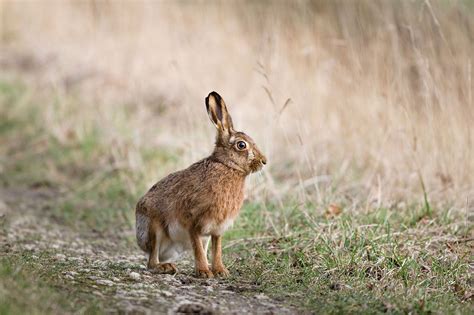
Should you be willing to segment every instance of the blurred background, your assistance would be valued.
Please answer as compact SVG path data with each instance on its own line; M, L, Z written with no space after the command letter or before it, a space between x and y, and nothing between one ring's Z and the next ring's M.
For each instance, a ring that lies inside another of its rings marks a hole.
M42 95L49 101L24 104L2 104L2 115L28 115L35 111L34 122L45 136L36 143L38 154L44 148L41 141L70 145L92 143L88 158L94 164L82 166L100 173L110 168L127 170L120 175L128 190L137 195L163 175L203 157L211 151L215 131L205 115L204 97L212 90L218 91L226 101L237 128L253 136L270 160L268 167L251 181L249 196L281 203L287 201L316 204L341 203L352 209L409 202L424 202L423 193L427 194L429 202L462 206L473 193L474 160L473 101L474 3L470 1L210 1L153 2L149 1L45 1L1 1L0 62L2 80L16 80L34 90L35 99ZM59 180L68 181L68 171L51 162L44 167Z

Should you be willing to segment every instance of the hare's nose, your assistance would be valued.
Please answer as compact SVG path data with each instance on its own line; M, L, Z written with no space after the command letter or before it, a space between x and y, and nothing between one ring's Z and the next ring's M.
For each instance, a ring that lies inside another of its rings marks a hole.
M267 161L265 157L264 156L261 160L262 164L265 165L266 165Z

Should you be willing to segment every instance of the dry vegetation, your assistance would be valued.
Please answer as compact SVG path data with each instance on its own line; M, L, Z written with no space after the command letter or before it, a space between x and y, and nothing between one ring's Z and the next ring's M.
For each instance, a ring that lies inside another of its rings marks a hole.
M421 1L396 3L344 2L249 3L221 4L168 4L96 1L63 3L53 1L12 3L2 2L2 77L20 70L28 73L31 84L52 89L58 100L68 99L72 95L81 101L76 103L44 104L41 109L41 118L53 137L62 142L83 137L94 129L101 129L102 140L118 164L147 175L145 181L154 182L158 172L167 172L154 165L145 165L140 157L139 149L162 146L183 152L179 163L184 165L208 153L214 131L206 119L202 98L211 90L217 90L226 97L239 127L254 135L273 162L265 173L267 197L280 199L285 195L297 195L299 201L318 201L346 196L348 202L358 207L367 203L388 204L402 199L419 200L421 192L418 171L423 178L432 202L453 202L459 207L464 206L469 195L473 195L474 156L472 150L474 138L472 123L474 119L472 64L474 50L472 8L460 1L434 3ZM334 191L334 181L340 182Z
M224 95L237 127L252 135L270 160L267 168L249 181L249 200L227 246L236 268L278 297L294 292L296 301L308 291L316 296L302 303L309 308L328 303L336 306L319 310L331 312L369 310L402 312L447 311L469 312L472 308L472 214L474 207L474 80L474 7L472 1L300 1L178 2L46 1L0 1L0 111L1 177L3 185L45 185L58 188L63 197L55 204L52 216L76 226L83 224L109 232L111 224L124 230L129 246L133 247L133 202L158 178L210 153L214 132L205 112L204 97L213 89ZM247 264L236 257L247 250Z

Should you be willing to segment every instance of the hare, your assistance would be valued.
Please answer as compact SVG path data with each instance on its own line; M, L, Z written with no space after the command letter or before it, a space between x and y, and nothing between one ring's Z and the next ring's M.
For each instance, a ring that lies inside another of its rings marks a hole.
M193 164L186 169L171 174L156 183L138 202L136 208L136 231L137 243L142 250L149 254L148 267L160 273L177 273L174 261L187 251L192 250L194 255L196 277L209 278L216 276L228 276L229 272L222 263L222 235L232 224L238 214L244 200L244 184L246 176L261 169L267 160L251 138L244 133L234 130L231 117L221 96L215 92L211 92L205 99L206 108L210 119L217 129L217 135L214 149L211 155ZM212 264L210 270L207 258L209 239L211 240Z

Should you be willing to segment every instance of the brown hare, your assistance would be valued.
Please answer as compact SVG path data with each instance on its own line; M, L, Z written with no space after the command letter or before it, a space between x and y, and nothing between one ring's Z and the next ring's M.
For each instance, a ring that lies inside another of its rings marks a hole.
M247 134L234 130L231 117L223 100L217 92L211 92L205 99L206 108L210 119L217 129L215 148L210 156L193 164L186 169L170 174L151 187L149 191L138 201L136 208L136 234L138 244L142 250L149 254L148 267L160 273L174 273L178 271L173 263L183 253L189 250L193 250L195 261L195 270L198 277L209 278L215 276L229 276L229 271L223 266L221 241L223 232L229 228L238 214L244 198L244 183L246 176L261 169L266 162L266 158ZM210 270L207 258L207 249L210 238L211 239L212 263Z

